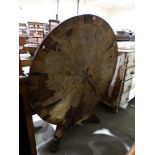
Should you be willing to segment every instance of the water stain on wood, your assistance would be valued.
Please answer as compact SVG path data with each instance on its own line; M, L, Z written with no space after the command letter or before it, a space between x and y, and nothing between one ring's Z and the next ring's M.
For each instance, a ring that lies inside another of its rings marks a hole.
M74 29L70 29L66 32L65 32L67 39L67 40L72 36L73 30Z

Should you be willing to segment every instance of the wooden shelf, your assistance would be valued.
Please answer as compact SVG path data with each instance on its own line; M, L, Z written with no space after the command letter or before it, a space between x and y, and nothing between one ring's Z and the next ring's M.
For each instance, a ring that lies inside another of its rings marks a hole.
M26 23L19 23L19 36L24 37L22 36L27 36L27 27Z
M30 36L30 35L27 37L32 38L44 38L41 36Z
M36 22L28 22L28 39L29 37L28 42L31 43L40 44L44 36L44 23Z

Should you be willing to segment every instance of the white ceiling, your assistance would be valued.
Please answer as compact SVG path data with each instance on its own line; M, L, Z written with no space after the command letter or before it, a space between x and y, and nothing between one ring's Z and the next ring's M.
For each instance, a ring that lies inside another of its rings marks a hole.
M134 8L135 2L135 0L84 0L82 1L86 4L97 5L95 6L106 7L108 9L123 9L130 8Z
M79 0L81 4L90 5L99 7L103 8L101 7L114 10L115 9L121 9L134 8L135 0ZM38 1L36 0L19 0L19 4L22 5L22 3L37 3ZM40 3L52 2L56 3L58 1L56 0L39 0L39 4ZM74 1L74 2L77 0L67 0L67 2L71 2ZM59 2L63 2L65 0L59 0Z

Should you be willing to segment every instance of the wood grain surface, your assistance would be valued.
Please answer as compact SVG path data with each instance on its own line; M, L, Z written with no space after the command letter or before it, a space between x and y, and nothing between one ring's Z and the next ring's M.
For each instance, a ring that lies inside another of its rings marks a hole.
M72 124L77 122L88 118L90 114L92 114L97 103L102 100L111 82L116 67L117 55L117 45L116 38L114 34L112 29L106 21L101 18L97 16L88 14L89 15L82 15L73 17L61 23L56 27L48 34L40 45L35 55L31 65L29 78L30 78L29 90L31 102L36 112L41 118L50 123L60 125L68 124Z

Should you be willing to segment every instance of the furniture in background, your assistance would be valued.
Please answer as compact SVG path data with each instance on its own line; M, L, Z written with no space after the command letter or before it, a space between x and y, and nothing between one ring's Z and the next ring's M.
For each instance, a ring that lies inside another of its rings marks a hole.
M116 31L115 33L117 40L118 41L135 41L135 35L133 31L128 29L124 30Z
M123 85L120 101L120 107L124 108L126 109L128 105L128 101L129 101L135 97L135 51L133 50L123 50L119 52L127 52L126 56L127 58L126 62L125 75L123 81Z
M19 23L19 47L20 45L19 52L22 53L27 53L26 48L24 46L26 43L28 38L27 33L27 27L26 23Z
M19 154L22 155L37 155L36 150L36 144L35 139L33 126L32 119L32 111L30 106L28 97L27 93L28 77L22 76L20 76L19 79L19 91L20 89L19 96Z
M118 44L118 55L116 68L114 76L109 88L107 95L103 100L104 100L103 103L111 107L114 112L117 112L119 107L126 109L128 105L128 101L129 101L135 97L135 93L134 91L135 85L134 81L135 77L135 51L134 42L117 42Z
M38 44L25 44L24 46L32 57L34 56L36 51L39 46Z
M49 22L49 31L50 31L60 23L60 21L58 20L50 19Z
M44 23L44 38L49 32L49 24L48 23Z
M28 43L33 44L40 44L42 42L44 35L44 23L36 22L28 22Z
M28 25L27 27L25 23L25 26L23 30L20 26L19 29L20 34L19 39L19 46L24 48L22 48L20 49L20 53L30 53L31 57L32 55L33 57L39 45L42 41L44 37L44 23L34 22L28 22L27 25ZM22 34L24 33L21 32L28 32L26 33Z
M23 46L26 44L28 37L24 36L19 36L19 44L20 48L19 51L21 53L27 53L27 49Z
M36 51L36 50L42 41L43 39L48 33L50 31L56 26L60 23L60 21L52 19L49 20L49 25L48 23L34 22L27 22L27 24L25 23L19 23L19 46L21 47L19 51L21 52L19 53L25 53L29 52L31 56L35 56L34 55Z
M27 36L27 27L26 23L19 23L19 36Z
M20 55L21 63L22 67L30 66L32 62L32 57L28 55L30 54L22 54Z
M34 131L32 119L32 115L33 113L32 108L29 102L29 97L27 92L27 88L29 80L28 77L23 75L22 66L21 61L19 56L19 154L22 155L37 155L36 146Z

